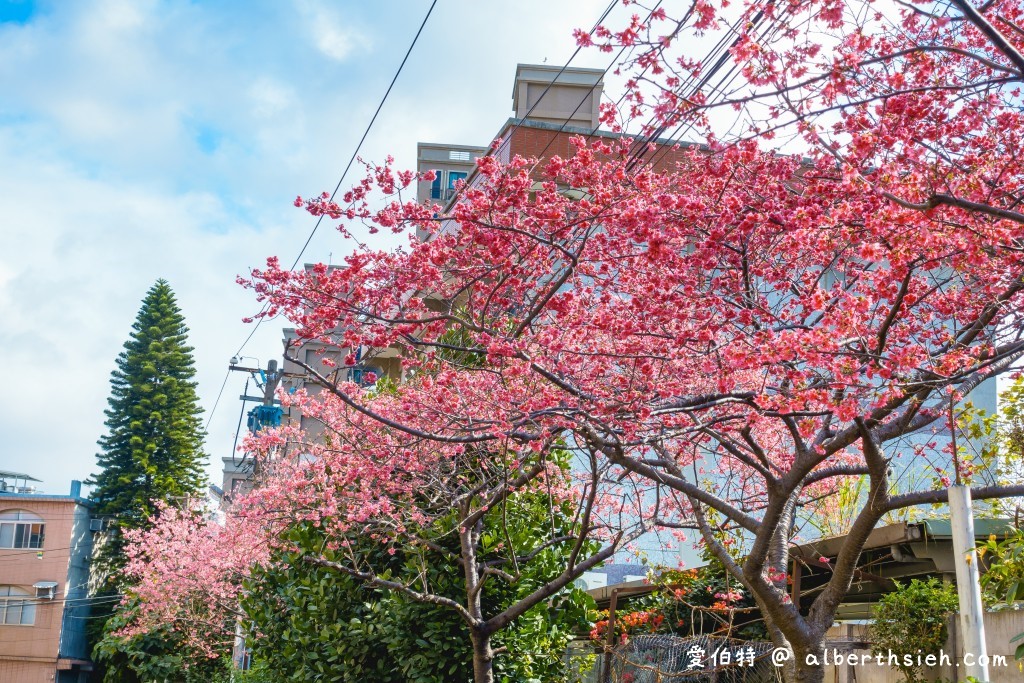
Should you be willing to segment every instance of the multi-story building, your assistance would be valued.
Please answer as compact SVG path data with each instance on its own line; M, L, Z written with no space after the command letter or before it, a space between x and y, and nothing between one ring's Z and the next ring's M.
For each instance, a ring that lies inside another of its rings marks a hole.
M0 471L0 681L6 683L83 682L92 667L88 657L85 629L89 612L88 590L92 537L91 502L81 497L81 483L73 480L69 496L40 493L29 483L40 481L25 474Z
M429 143L417 143L417 171L421 173L434 170L434 179L430 181L421 181L418 185L417 199L421 202L433 202L444 204L454 196L457 183L466 179L476 166L476 160L485 155L487 150L483 147Z
M235 453L232 457L222 457L223 467L223 480L219 492L221 500L227 499L229 501L238 495L243 495L251 491L253 469L251 460Z

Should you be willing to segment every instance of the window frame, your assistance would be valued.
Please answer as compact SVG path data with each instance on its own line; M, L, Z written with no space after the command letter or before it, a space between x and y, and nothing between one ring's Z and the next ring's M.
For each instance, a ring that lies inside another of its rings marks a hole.
M447 191L454 192L455 188L455 183L461 180L463 181L467 180L469 173L465 171L453 171L448 171L446 182Z
M40 516L30 511L21 509L9 509L0 511L0 550L40 550L44 548L45 540L45 520ZM5 527L10 527L9 533L5 533Z
M430 181L429 199L441 199L444 192L444 184L443 179L444 173L443 169L431 169L435 175L434 180Z
M32 594L15 585L0 585L0 627L7 626L26 626L31 627L35 625L37 601ZM17 621L10 621L12 613L17 615Z

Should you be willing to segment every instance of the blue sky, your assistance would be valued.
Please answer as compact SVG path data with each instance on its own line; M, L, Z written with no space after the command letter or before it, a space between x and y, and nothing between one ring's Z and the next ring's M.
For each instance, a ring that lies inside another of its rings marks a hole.
M169 279L186 317L196 358L201 402L211 411L228 362L249 331L240 319L258 310L253 298L233 281L272 254L292 262L313 224L290 203L294 197L332 189L428 7L426 0L383 2L185 2L97 0L62 2L0 0L0 285L0 353L8 370L0 413L0 468L26 472L44 480L44 490L56 493L93 472L111 371L146 291L158 277ZM607 3L583 0L549 3L532 0L499 3L440 0L361 154L371 160L392 153L401 167L414 167L416 141L486 144L511 113L512 83L517 62L564 63L574 49L571 29L590 26ZM230 455L245 377L234 373L212 418L207 446L218 481L220 458ZM280 324L264 324L243 352L262 361L280 355ZM337 260L346 246L324 225L304 257L308 261ZM590 51L572 64L604 67L607 56Z

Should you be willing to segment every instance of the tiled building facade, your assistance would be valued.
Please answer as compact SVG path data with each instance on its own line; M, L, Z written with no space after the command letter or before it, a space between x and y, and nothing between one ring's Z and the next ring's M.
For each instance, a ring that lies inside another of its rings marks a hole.
M69 495L36 494L28 487L4 486L0 494L0 681L7 683L84 682L90 667L84 633L88 617L89 561L92 549L90 503L81 497L80 483L74 481ZM0 473L2 479L14 473Z

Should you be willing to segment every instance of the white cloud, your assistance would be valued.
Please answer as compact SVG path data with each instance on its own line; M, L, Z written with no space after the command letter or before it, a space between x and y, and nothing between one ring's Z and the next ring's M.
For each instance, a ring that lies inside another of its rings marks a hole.
M147 18L143 13L142 3L126 0L102 0L89 9L86 15L87 19L82 23L86 33L92 34L100 40L111 37L111 33L125 35L136 34L147 24ZM152 12L155 8L155 2L146 2L147 8Z
M345 61L356 49L366 49L370 46L367 38L350 23L346 24L345 20L336 18L338 5L327 6L314 0L297 0L296 6L307 27L315 45L322 54L337 62Z
M248 93L253 105L253 112L257 117L268 118L287 112L296 99L294 91L286 86L266 77L261 77L249 87Z

